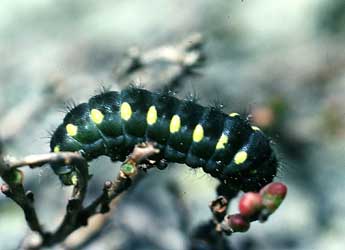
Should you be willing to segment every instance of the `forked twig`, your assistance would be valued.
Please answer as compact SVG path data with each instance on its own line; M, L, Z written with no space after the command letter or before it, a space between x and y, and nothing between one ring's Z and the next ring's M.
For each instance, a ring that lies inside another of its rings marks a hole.
M136 177L138 173L138 165L141 161L154 154L160 152L155 148L153 143L143 143L135 147L129 157L123 164L117 178L113 181L107 181L104 186L102 194L89 205L84 208L83 203L87 189L88 177L88 165L85 159L79 153L65 152L26 156L22 160L17 160L4 157L0 148L0 176L7 183L1 185L1 191L7 196L17 203L22 209L25 215L25 218L31 230L37 232L42 239L34 244L29 240L23 241L22 249L39 249L43 247L51 246L62 242L74 231L83 226L87 225L89 217L99 213L105 213L109 211L109 204L117 197L125 191L131 186L132 179ZM25 192L23 184L23 173L19 168L26 166L33 168L42 166L47 163L55 163L74 166L77 174L77 181L72 193L72 197L68 202L64 219L56 231L52 233L44 230L38 218L34 205L33 193L30 191Z

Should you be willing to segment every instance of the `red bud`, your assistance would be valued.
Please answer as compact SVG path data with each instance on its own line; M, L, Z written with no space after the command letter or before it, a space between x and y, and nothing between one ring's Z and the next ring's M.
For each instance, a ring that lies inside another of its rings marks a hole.
M228 215L226 218L227 223L229 226L233 231L234 232L245 232L249 229L250 225L248 221L240 214L236 214L232 215Z
M287 191L287 186L282 183L278 182L273 182L268 184L260 190L260 194L263 195L268 194L281 197L283 199L285 198Z
M263 205L268 209L270 213L273 213L280 205L283 201L287 193L287 189L286 185L283 184L278 182L274 182L267 185L263 188L261 189L260 194L262 195L263 201Z
M256 214L260 211L261 211L263 204L262 198L260 194L252 192L247 192L249 193L245 193L241 198L239 202L239 210L241 215L245 217L250 217Z

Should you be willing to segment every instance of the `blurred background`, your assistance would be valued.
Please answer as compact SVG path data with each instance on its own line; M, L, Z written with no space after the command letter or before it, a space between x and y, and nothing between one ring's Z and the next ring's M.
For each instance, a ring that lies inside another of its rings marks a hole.
M10 156L19 157L29 154L49 152L49 135L63 119L66 104L83 102L100 91L102 85L117 90L132 82L139 83L150 89L160 89L168 83L164 80L169 72L176 75L180 66L175 62L157 61L145 65L144 70L121 78L118 74L136 50L128 50L135 47L144 53L163 45L170 45L174 48L197 31L203 36L204 63L195 67L193 74L186 74L173 84L181 98L196 91L202 104L208 105L220 100L227 112L250 113L254 122L264 130L274 141L281 163L278 180L288 184L289 193L281 208L265 224L253 223L249 232L228 237L236 250L286 249L345 250L345 204L344 200L345 170L345 0L292 0L288 1L212 0L169 1L165 0L140 1L46 0L2 0L0 8L0 133L6 143L6 151ZM81 249L188 249L188 234L195 226L211 217L207 202L215 198L215 181L209 176L181 165L173 165L163 171L152 171L125 199L97 236ZM35 170L25 169L25 186L35 193L37 208L46 228L53 229L60 221L70 189L63 187L48 167ZM28 230L21 210L9 199L0 194L0 249L15 249ZM104 156L92 162L93 176L89 200L100 192L103 181L116 174L119 169ZM159 75L163 80L155 79Z

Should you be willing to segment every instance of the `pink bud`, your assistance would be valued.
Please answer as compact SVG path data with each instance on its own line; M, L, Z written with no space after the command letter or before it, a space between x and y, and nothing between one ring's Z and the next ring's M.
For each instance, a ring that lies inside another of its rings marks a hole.
M260 194L252 192L247 192L249 193L245 193L241 198L239 202L239 210L241 215L245 217L250 217L258 213L262 208L262 198Z
M250 226L249 222L240 214L235 214L233 215L229 215L226 217L227 223L229 226L233 231L234 232L244 232L248 231L248 230Z
M8 185L6 184L1 184L0 187L0 191L5 194L6 193L10 191L8 190L10 190Z
M273 213L280 205L283 201L287 193L287 189L286 185L283 184L278 182L274 182L267 185L263 188L261 189L260 194L262 195L263 201L263 205L268 209L269 213Z
M287 193L287 186L282 183L278 182L273 182L268 184L260 190L260 194L263 195L268 194L276 196L278 196L283 199L284 199Z

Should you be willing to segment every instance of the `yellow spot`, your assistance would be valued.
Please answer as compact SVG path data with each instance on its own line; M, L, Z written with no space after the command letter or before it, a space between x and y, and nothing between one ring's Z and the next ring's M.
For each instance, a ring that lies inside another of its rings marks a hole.
M127 121L131 118L132 114L132 110L130 105L128 104L130 103L125 102L121 104L120 111L120 115L122 119Z
M239 114L237 113L230 113L229 116L232 117L239 116Z
M222 134L217 143L216 148L218 150L223 149L225 148L225 144L229 143L228 142L228 136L227 136L224 134Z
M255 126L251 126L252 129L256 131L261 131L259 127Z
M247 154L245 151L241 151L237 153L234 158L234 162L237 164L240 164L246 161L248 155Z
M53 150L54 153L56 153L60 152L60 146L58 145L56 145Z
M156 123L157 119L157 111L155 107L156 106L151 106L148 111L147 114L147 124L150 125L154 125L152 124Z
M90 113L90 117L92 121L96 124L100 124L103 121L104 117L103 113L100 110L96 109L92 109Z
M78 127L70 123L66 125L66 130L68 135L73 137L73 136L77 135L78 129Z
M72 185L76 186L78 183L78 179L77 175L73 175L71 178L71 181Z
M181 120L179 116L178 115L174 115L171 120L170 125L170 133L175 133L179 131L181 126Z
M204 131L202 126L199 123L195 128L193 132L193 141L195 142L199 142L203 139L204 135Z

